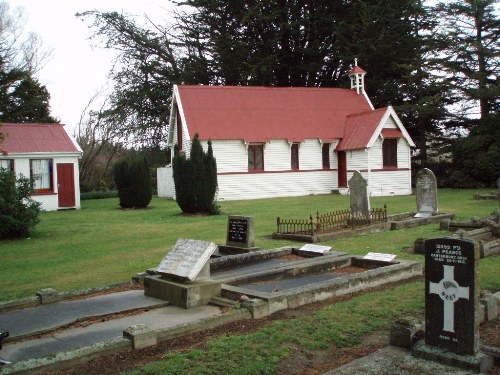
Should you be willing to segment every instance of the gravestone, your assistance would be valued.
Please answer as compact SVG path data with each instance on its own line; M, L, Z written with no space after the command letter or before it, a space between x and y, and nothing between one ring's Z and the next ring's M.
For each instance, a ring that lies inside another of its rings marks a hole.
M438 212L437 187L437 183L436 178L434 174L430 169L424 168L417 173L416 178L416 193L417 209L417 213L414 217L430 217Z
M370 219L370 203L368 191L368 185L367 180L363 177L359 171L354 171L354 172L351 178L348 182L350 198L350 207L353 218L361 218Z
M462 355L477 355L479 347L479 282L478 277L479 249L473 241L467 239L447 238L426 239L425 280L425 344L447 350Z
M217 245L211 242L188 239L178 239L175 245L167 254L156 269L156 275L149 275L144 278L144 295L168 301L173 305L185 308L186 309L208 304L213 297L220 296L221 292L221 283L210 279L210 257L217 249Z
M189 239L178 239L173 249L168 252L155 271L164 276L176 279L191 281L210 277L209 268L209 261L210 257L217 249L217 245L211 242Z
M229 216L228 219L227 232L226 245L230 246L248 248L254 247L254 232L253 217L245 216Z

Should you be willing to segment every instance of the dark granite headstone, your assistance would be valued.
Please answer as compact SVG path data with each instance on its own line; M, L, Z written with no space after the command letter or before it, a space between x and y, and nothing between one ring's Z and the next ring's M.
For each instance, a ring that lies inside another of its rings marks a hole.
M356 218L370 218L370 203L368 191L368 184L367 180L363 177L359 171L354 171L354 172L351 178L348 182L350 198L350 202L351 214Z
M425 280L425 344L435 346L458 354L475 355L479 348L479 282L478 277L479 249L472 240L451 238L426 239Z
M229 216L228 221L227 234L226 245L231 246L242 247L249 248L254 246L254 239L253 218L245 216Z
M436 178L434 174L430 169L424 168L417 173L416 178L416 191L417 211L417 215L414 217L427 217L432 215L438 212L437 187L437 182Z

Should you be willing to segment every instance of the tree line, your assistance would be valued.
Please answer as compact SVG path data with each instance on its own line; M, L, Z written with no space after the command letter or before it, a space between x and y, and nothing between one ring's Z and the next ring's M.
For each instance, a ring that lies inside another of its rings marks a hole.
M76 15L89 22L94 38L102 47L116 50L118 58L110 75L114 83L113 91L101 108L89 111L82 119L77 136L85 152L82 181L100 181L108 174L110 161L120 152L139 147L152 155L152 165L163 159L173 84L296 86L321 87L348 87L347 75L355 58L368 73L365 80L367 92L375 107L394 106L417 146L413 159L416 167L430 167L435 171L441 184L456 187L492 186L500 174L499 77L500 73L499 18L500 8L498 0L427 1L419 0L176 0L172 21L159 24L146 17L141 19L123 13L90 11ZM97 178L94 174L94 161L104 166Z

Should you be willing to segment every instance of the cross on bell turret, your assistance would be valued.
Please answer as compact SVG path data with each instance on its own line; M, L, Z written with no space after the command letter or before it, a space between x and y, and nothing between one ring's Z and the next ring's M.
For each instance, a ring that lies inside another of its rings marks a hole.
M355 65L353 69L349 72L349 76L351 81L351 89L356 89L358 95L359 94L364 91L364 76L367 72L357 65L357 58L355 58Z

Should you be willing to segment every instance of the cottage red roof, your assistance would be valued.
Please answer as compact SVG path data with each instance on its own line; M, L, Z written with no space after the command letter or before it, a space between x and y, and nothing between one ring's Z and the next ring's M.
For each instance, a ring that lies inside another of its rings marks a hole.
M362 73L368 73L365 70L360 67L356 65L349 73L349 74Z
M66 132L62 124L39 124L17 123L2 123L0 126L0 132L4 134L4 141L0 143L0 147L4 153L38 153L42 152L51 153L80 153L81 149L73 141Z
M376 130L388 108L386 107L375 110L354 114L347 116L345 124L345 130L344 137L335 149L340 151L366 148L371 138Z
M387 129L382 129L381 133L384 138L402 138L403 136L402 131L399 129L392 129L385 128Z
M343 137L346 115L371 110L370 104L364 95L358 95L354 90L334 88L285 88L226 86L178 86L179 100L192 139L197 132L202 140L214 139L223 140L243 140L247 142L264 142L273 139L286 139L290 141L302 141L307 138L317 138L328 142Z

